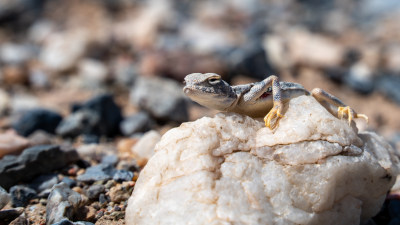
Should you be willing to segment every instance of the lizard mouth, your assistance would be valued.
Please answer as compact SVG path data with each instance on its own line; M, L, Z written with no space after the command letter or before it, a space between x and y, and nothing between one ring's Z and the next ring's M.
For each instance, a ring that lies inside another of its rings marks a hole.
M187 94L195 92L208 93L212 94L215 93L212 88L203 87L194 85L188 86L187 84L183 89L184 93Z
M186 94L188 94L193 91L193 88L186 86L183 88L183 92Z

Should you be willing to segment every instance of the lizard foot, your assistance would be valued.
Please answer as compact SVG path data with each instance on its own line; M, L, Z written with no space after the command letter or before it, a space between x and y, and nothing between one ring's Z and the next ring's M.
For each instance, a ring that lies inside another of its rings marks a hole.
M271 129L274 129L278 121L274 124L271 123L272 120L276 118L278 120L284 116L281 114L282 110L282 104L274 104L274 106L270 111L264 118L265 126Z
M349 125L350 125L353 119L356 118L362 118L366 120L368 123L368 117L366 115L362 114L357 114L353 109L348 106L344 107L338 107L338 118L341 119L345 116L343 115L347 115L347 117Z

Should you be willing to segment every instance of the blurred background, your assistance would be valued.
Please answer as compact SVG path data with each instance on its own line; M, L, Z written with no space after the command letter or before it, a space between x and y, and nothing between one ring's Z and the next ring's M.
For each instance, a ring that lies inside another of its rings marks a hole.
M187 100L182 92L182 81L187 74L197 72L215 72L232 84L238 84L259 81L272 74L278 75L283 80L301 83L309 90L319 87L335 95L359 112L369 116L370 120L368 126L363 120L356 120L360 129L377 131L395 146L400 144L400 12L400 1L393 0L219 0L194 1L190 0L0 0L0 127L3 131L13 127L21 136L28 136L40 128L63 137L77 137L84 135L84 142L98 142L101 136L130 135L152 129L164 131L183 122L216 113ZM82 107L107 111L99 116L82 111ZM50 127L34 121L52 118ZM103 105L96 109L98 101Z

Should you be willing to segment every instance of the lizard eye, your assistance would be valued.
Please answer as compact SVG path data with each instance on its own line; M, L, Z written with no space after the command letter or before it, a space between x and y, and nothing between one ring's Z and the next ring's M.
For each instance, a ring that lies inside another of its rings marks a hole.
M216 78L212 78L207 81L212 85L218 84L220 81L221 80Z

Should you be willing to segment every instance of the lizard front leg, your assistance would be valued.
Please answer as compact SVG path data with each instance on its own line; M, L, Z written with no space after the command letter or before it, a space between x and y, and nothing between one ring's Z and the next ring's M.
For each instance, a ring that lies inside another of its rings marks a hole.
M268 89L268 88L272 86L273 103L273 107L272 108L269 112L264 118L265 125L271 129L275 128L276 125L279 119L280 118L284 116L280 113L282 113L283 103L282 105L281 93L281 89L279 83L278 77L273 75L272 75L261 81L256 84L245 94L244 94L243 98L245 102L249 102L254 101L261 97ZM271 121L276 118L277 119L276 123L272 125Z
M340 100L334 96L330 94L319 88L316 88L311 91L313 97L319 102L323 105L325 101L326 102L336 107L337 107L337 115L338 118L341 119L346 115L348 120L349 125L350 125L353 119L356 118L362 118L366 120L368 123L368 117L365 115L356 113L353 109L346 105ZM333 114L335 114L336 112L332 112L332 111L329 106L328 109Z

